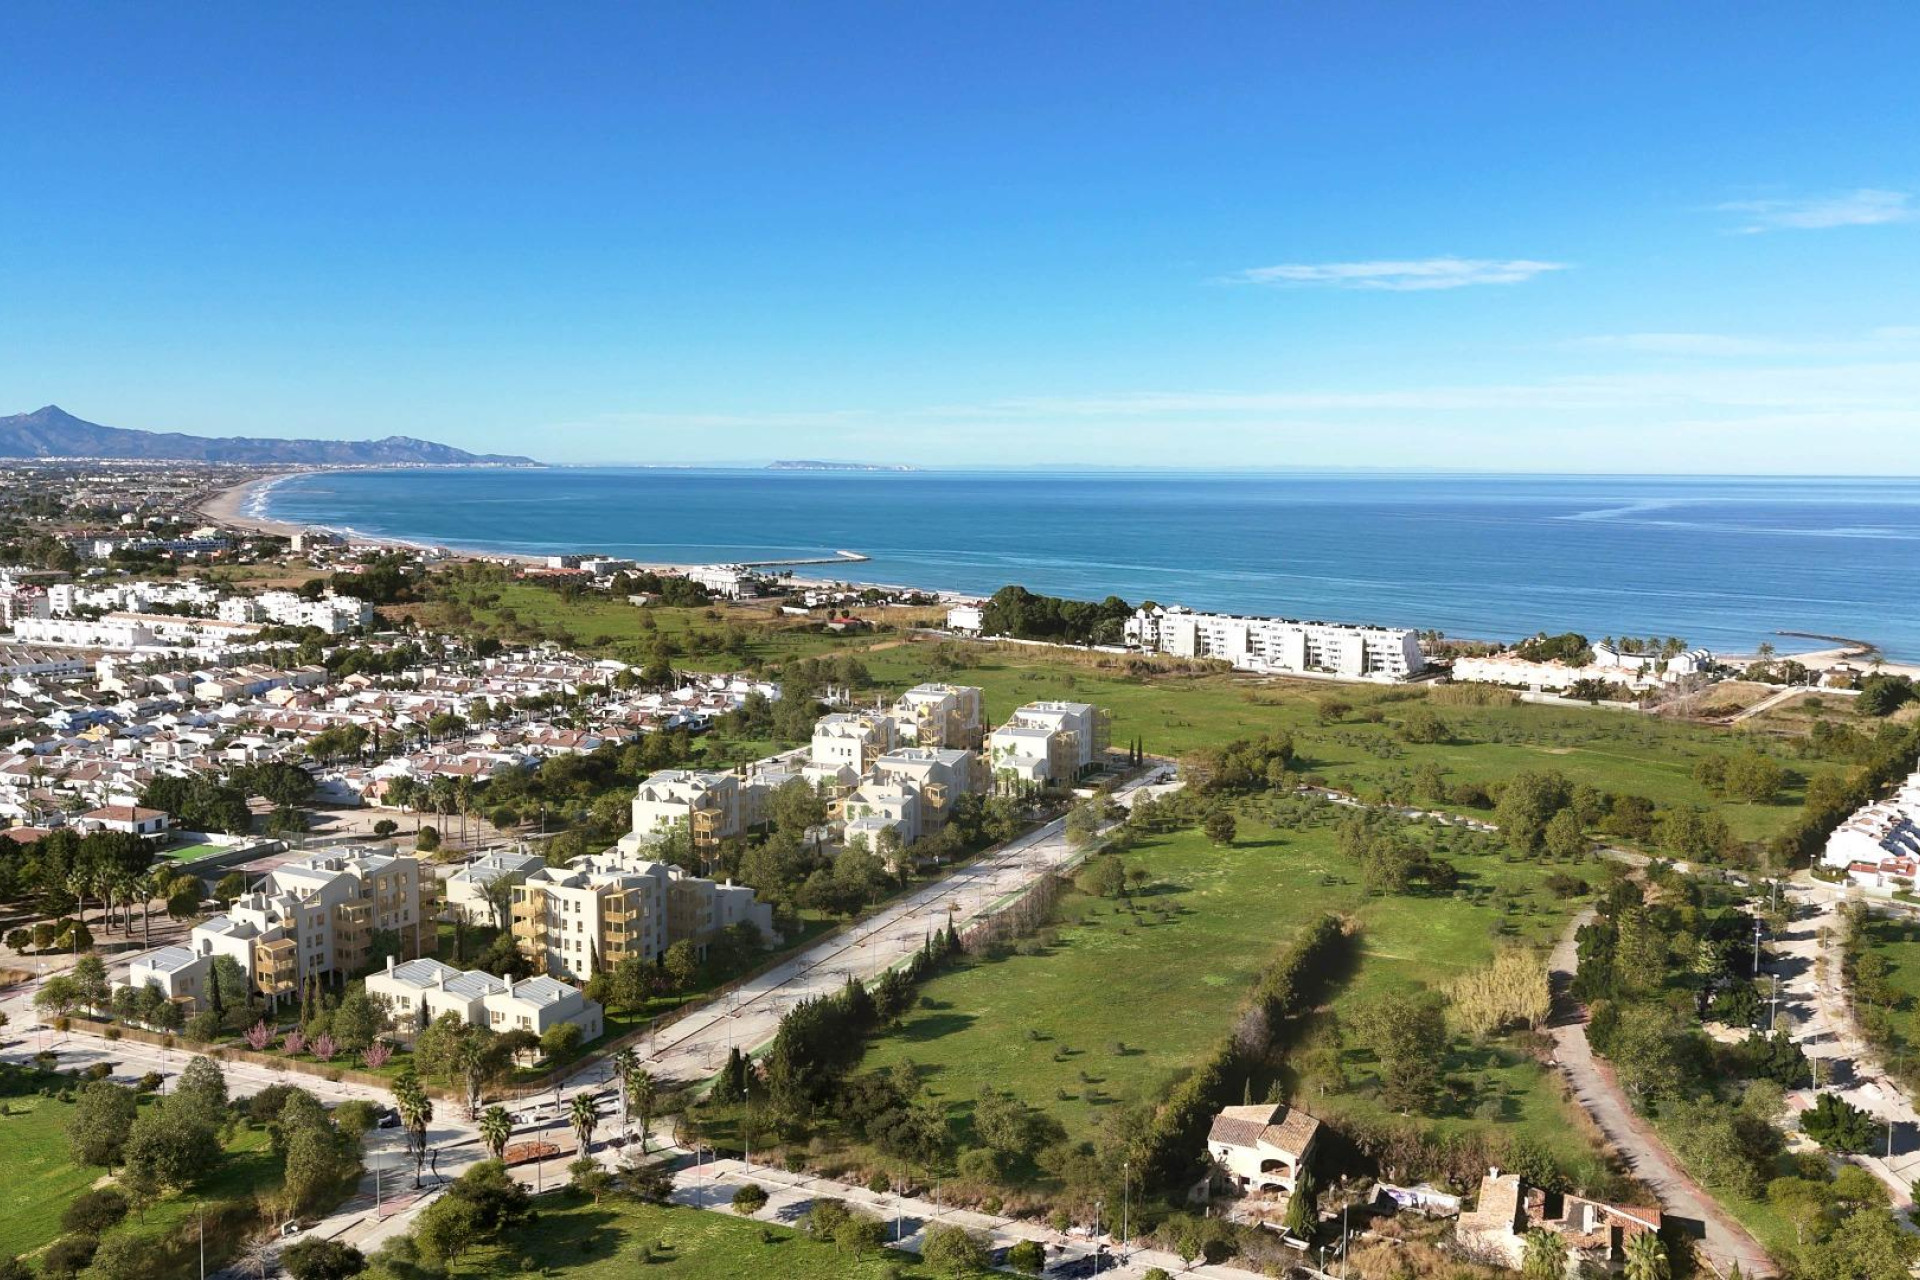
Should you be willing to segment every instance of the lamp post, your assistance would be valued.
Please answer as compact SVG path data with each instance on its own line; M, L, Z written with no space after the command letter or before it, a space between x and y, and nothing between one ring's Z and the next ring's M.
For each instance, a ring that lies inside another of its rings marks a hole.
M1123 1209L1121 1251L1121 1258L1123 1263L1130 1254L1129 1210L1130 1204L1130 1160L1123 1162Z

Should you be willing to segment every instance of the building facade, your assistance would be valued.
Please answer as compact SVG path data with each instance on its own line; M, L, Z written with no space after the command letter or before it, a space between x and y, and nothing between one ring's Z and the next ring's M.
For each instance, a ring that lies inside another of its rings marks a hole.
M1128 647L1186 658L1210 658L1226 661L1236 668L1268 674L1321 674L1353 679L1402 680L1423 670L1426 664L1415 633L1408 629L1292 620L1279 618L1203 613L1177 606L1140 608L1123 625Z

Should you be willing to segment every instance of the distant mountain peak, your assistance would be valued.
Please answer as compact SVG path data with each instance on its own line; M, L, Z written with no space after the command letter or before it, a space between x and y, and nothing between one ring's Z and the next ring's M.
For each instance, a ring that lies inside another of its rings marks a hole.
M86 421L51 403L29 413L0 416L0 457L23 458L84 457L144 460L323 465L530 465L533 460L517 455L478 454L415 437L391 435L379 440L352 441L239 437L210 437L109 427Z

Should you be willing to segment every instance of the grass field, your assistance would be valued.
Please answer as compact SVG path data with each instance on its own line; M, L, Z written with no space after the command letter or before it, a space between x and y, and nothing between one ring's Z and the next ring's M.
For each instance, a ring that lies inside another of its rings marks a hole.
M32 1252L51 1242L60 1233L59 1216L68 1204L95 1181L101 1171L76 1166L70 1159L66 1128L74 1107L51 1098L9 1092L19 1075L0 1071L0 1098L6 1103L6 1114L0 1117L0 1149L6 1152L8 1176L0 1182L0 1258Z
M909 1255L889 1250L859 1260L829 1244L812 1241L786 1226L685 1207L665 1207L611 1200L597 1207L570 1192L541 1199L538 1220L515 1231L512 1241L463 1254L457 1265L458 1275L503 1278L535 1273L575 1280L624 1280L632 1275L655 1273L681 1280L737 1280L776 1276L786 1280L920 1280L933 1274ZM535 1260L531 1268L522 1268L523 1257Z
M160 857L170 861L185 862L227 851L228 847L207 843L164 849L159 852Z
M595 651L650 650L661 637L673 641L680 653L675 665L697 670L730 671L743 667L743 655L769 663L862 647L884 639L870 633L846 636L812 630L822 619L781 615L778 602L716 602L705 608L639 607L620 599L592 594L571 602L552 589L530 583L489 583L455 585L456 600L470 609L477 620L496 626L527 626L568 633L574 644ZM933 616L925 609L855 608L849 612L879 624L904 626ZM696 637L723 635L732 627L743 632L744 647L737 655L710 649ZM442 602L413 607L424 621L448 611Z
M9 1176L0 1182L0 1258L28 1254L43 1248L61 1234L60 1216L73 1199L101 1179L104 1171L78 1166L71 1162L66 1130L75 1106L31 1092L34 1074L14 1069L0 1070L0 1099L6 1103L7 1114L0 1117L0 1149L7 1157ZM278 1182L281 1175L264 1130L241 1124L226 1143L227 1158L212 1176L190 1193L170 1195L149 1206L143 1217L130 1217L106 1234L132 1233L163 1236L192 1213L195 1202L245 1198Z
M1354 865L1337 851L1330 826L1283 830L1248 816L1232 849L1218 849L1193 830L1150 839L1125 855L1127 865L1148 871L1152 886L1135 897L1139 910L1075 893L1067 896L1057 939L1044 953L984 961L928 982L920 1005L899 1030L873 1043L863 1067L912 1062L962 1131L961 1148L973 1103L983 1085L1006 1089L1055 1115L1073 1138L1086 1136L1115 1101L1155 1099L1171 1079L1216 1046L1257 971L1300 926L1324 911L1350 913L1361 925L1358 967L1337 991L1336 1012L1386 989L1440 982L1490 958L1501 938L1543 942L1555 936L1574 905L1543 889L1544 870L1491 857L1451 855L1461 874L1462 894L1367 896ZM1533 1061L1499 1046L1475 1051L1461 1045L1448 1068L1468 1073L1502 1101L1500 1118L1444 1117L1442 1125L1491 1124L1523 1128L1569 1161L1586 1155L1585 1141L1565 1125L1556 1086ZM1352 1089L1312 1104L1331 1116L1375 1108L1363 1078ZM1357 1078L1367 1070L1357 1054L1348 1053Z
M1303 770L1363 794L1405 784L1417 768L1430 761L1442 767L1450 783L1499 781L1529 770L1555 769L1576 783L1645 796L1660 805L1699 805L1720 811L1737 837L1752 840L1769 836L1792 820L1804 795L1804 781L1797 776L1771 805L1718 802L1692 779L1699 757L1767 742L1737 730L1648 717L1631 712L1524 704L1481 707L1428 704L1451 731L1449 740L1428 745L1403 742L1395 723L1429 696L1423 688L1384 688L1213 675L1143 679L1054 656L1028 656L995 649L964 649L983 658L980 665L940 674L934 667L935 647L913 644L861 656L876 680L895 688L933 677L985 687L990 720L1002 720L1019 704L1047 697L1089 701L1110 709L1115 745L1140 738L1150 753L1178 754L1194 748L1282 730L1294 736ZM1348 703L1354 709L1335 724L1320 723L1319 705L1330 699ZM1791 761L1789 772L1815 773L1840 767Z

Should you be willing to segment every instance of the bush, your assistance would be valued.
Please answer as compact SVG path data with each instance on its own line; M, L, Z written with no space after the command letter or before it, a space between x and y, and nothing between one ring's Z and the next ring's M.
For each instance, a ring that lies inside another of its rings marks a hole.
M99 1241L96 1236L80 1234L63 1237L50 1246L42 1256L41 1273L48 1280L68 1280L86 1268L91 1262L99 1247Z
M1040 1275L1045 1269L1045 1252L1043 1246L1036 1240L1024 1239L1011 1246L1006 1255L1006 1262L1018 1272L1028 1275Z
M137 1087L140 1092L147 1093L157 1092L163 1083L165 1078L163 1074L157 1071L149 1071L142 1076L138 1082Z
M126 1198L116 1187L108 1186L81 1193L66 1209L61 1217L61 1225L66 1231L83 1235L98 1235L124 1218L130 1209Z
M434 826L429 825L420 827L416 837L416 851L431 853L439 850L441 843L441 835Z
M299 1241L285 1250L281 1256L282 1265L293 1280L344 1280L366 1269L366 1259L359 1249L336 1240L316 1236Z
M735 1211L745 1215L752 1215L764 1207L769 1198L767 1192L756 1184L745 1184L738 1188L732 1198L731 1204Z
M219 1038L221 1031L220 1017L209 1010L197 1013L188 1019L183 1029L185 1035L189 1040L203 1044L210 1043Z
M891 1183L887 1174L883 1171L876 1171L868 1180L866 1186L869 1191L876 1194L886 1194L891 1188Z

